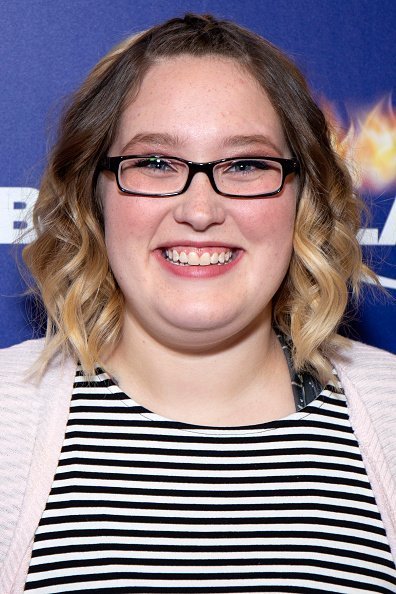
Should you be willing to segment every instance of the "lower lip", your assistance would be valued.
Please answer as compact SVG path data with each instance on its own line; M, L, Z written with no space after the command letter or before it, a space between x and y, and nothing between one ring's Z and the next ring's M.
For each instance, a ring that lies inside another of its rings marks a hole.
M218 277L228 273L230 271L237 265L241 258L243 253L242 250L238 250L234 255L231 261L226 264L219 264L203 266L198 265L196 266L182 265L174 264L162 256L162 250L157 250L153 253L162 267L176 276L193 279L202 279Z

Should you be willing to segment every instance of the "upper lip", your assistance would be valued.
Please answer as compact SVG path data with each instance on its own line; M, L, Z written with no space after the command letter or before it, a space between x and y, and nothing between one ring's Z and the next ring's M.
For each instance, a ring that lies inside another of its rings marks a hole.
M174 240L162 243L157 249L167 249L172 248L176 246L193 247L199 248L212 247L221 247L231 249L242 249L236 245L226 241L215 241L211 240L203 241L197 241L185 240L181 239L179 240Z

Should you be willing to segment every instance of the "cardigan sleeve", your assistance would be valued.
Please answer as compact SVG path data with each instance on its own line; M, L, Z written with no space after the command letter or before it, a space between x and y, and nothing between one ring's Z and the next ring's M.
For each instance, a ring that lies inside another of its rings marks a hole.
M352 341L350 348L343 351L334 362L347 398L351 423L359 443L368 476L379 507L393 556L396 563L396 357L382 350Z
M0 351L0 593L5 594L12 592L23 592L23 587L14 589L14 582L24 583L27 569L22 559L30 558L29 552L31 548L35 532L45 506L58 460L67 420L75 370L75 362L70 359L53 359L40 381L27 374L43 348L43 340L26 342Z

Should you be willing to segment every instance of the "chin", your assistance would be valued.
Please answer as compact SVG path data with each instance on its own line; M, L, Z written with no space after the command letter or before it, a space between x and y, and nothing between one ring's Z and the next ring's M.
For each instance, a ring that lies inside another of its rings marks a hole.
M241 311L227 311L224 304L220 304L214 309L212 301L211 306L207 304L190 304L190 307L184 304L180 305L178 311L167 312L163 312L162 318L169 326L179 330L188 332L192 331L203 332L215 332L223 328L230 326L238 325L238 319L241 315Z
M206 315L188 315L184 309L181 316L164 319L166 329L162 336L162 340L169 346L188 352L200 352L221 347L239 340L251 332L260 325L258 321L267 316L271 321L271 309L265 311L261 310L257 315L246 316L246 309L242 312L231 312L226 316L224 311L205 311Z

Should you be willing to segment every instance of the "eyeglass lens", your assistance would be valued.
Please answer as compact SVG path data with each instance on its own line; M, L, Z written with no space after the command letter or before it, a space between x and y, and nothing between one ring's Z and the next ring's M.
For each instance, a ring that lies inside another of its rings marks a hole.
M189 173L189 165L176 159L154 157L150 156L127 159L121 162L119 173L120 184L126 191L149 194L177 193L183 189L187 181ZM214 180L219 191L240 196L246 196L276 192L282 184L282 167L280 163L263 159L236 159L215 165L213 170Z

